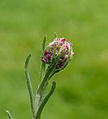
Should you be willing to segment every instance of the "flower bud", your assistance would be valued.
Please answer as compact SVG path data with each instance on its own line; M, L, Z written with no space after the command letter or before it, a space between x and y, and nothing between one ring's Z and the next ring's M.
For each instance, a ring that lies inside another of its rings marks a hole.
M53 62L54 62L53 59L56 60L57 60L56 67L56 69L61 69L64 65L65 67L65 64L69 62L72 58L72 57L74 54L73 50L72 49L72 44L69 42L70 43L66 42L65 38L55 38L53 42L49 43L49 44L46 48L42 57L41 56L41 61L47 64L49 64Z

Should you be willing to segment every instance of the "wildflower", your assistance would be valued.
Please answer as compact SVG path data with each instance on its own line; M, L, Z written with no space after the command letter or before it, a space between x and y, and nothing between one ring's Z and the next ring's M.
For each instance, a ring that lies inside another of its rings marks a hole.
M37 87L35 102L34 101L34 94L32 89L32 85L30 79L28 68L29 61L31 56L31 54L29 55L28 56L25 63L25 71L27 82L28 89L30 97L31 107L32 115L33 119L40 119L41 114L43 109L45 105L46 104L53 93L55 89L56 85L56 82L54 81L53 80L51 88L47 94L46 95L46 90L50 80L54 75L65 68L74 55L73 48L72 50L72 45L69 41L68 43L65 38L60 38L56 37L47 47L46 44L46 38L45 36L42 45L43 53L41 57L41 61L42 61L40 70L40 74L38 82L38 89ZM9 112L8 113L9 117L12 118ZM49 64L48 65L46 68L45 64Z
M45 63L45 64L49 64L53 62L53 58L55 60L57 60L58 55L59 57L59 58L56 65L56 69L60 69L61 68L73 58L71 57L75 54L74 53L72 49L72 44L70 42L68 43L65 38L55 38L53 42L49 43L49 44L46 48L42 57L41 56L41 61Z

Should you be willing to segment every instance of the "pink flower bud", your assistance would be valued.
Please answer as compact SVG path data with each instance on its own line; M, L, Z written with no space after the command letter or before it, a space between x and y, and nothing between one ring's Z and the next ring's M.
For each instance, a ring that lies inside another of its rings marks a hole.
M54 41L58 41L58 38L55 38Z
M69 44L72 48L72 43L69 42Z
M64 44L66 40L64 39L66 38L62 38L60 41L64 43L62 44Z
M44 57L41 57L41 61L45 63L45 61Z
M46 55L51 54L46 50L44 55Z
M58 39L60 38L55 38L53 42L49 43L48 47L47 48L49 49L46 49L44 55L41 57L41 61L47 64L51 63L52 61L53 56L56 56L55 57L55 61L56 59L56 58L58 55L59 52L60 58L59 56L58 62L56 66L57 70L58 69L62 68L67 61L69 61L68 58L69 57L71 59L74 54L73 50L72 49L72 44L69 42L70 43L66 42L65 38L62 38ZM54 51L54 47L56 43L56 45L55 54L53 55ZM70 55L70 57L68 56Z
M58 53L56 51L55 55L56 57Z

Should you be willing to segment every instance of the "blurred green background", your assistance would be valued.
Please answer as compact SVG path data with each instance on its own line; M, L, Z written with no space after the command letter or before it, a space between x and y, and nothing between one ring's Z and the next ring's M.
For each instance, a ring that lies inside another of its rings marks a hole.
M31 119L31 113L29 99L25 77L24 70L24 63L27 55L30 51L32 54L32 56L29 67L30 71L31 79L33 85L34 93L35 91L38 78L40 65L41 45L44 35L47 34L48 38L47 43L53 40L54 37L53 34L56 31L59 37L65 37L68 41L72 41L75 55L72 61L65 70L55 75L52 80L56 80L57 86L55 92L45 107L41 119L108 119L108 0L0 0L0 119L8 119L8 115L4 111L8 109L15 119Z

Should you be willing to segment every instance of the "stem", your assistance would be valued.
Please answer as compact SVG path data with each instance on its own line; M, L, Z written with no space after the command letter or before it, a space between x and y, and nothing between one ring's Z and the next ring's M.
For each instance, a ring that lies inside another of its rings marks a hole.
M40 103L43 96L42 93L43 95L42 91L43 93L43 88L45 84L46 80L47 80L49 75L46 75L46 76L42 81L40 85L37 90L35 102L35 115L37 113L39 106ZM44 80L44 81L43 82L43 80Z
M39 85L42 79L42 77L45 71L45 65L42 61L41 63L40 72L38 82L38 88L39 86Z
M40 119L41 114L43 109L45 105L46 104L53 93L55 89L56 85L56 83L57 82L53 81L52 86L49 92L44 98L39 106L39 107L36 114L36 119Z
M53 70L48 70L41 83L37 91L38 92L36 93L41 95L42 93L43 88L45 84L49 78L50 74L52 71Z
M38 82L38 87L40 83L41 81L43 73L44 75L45 69L45 63L41 62L40 72ZM47 36L44 36L44 38L42 44L42 50L44 53L46 42Z
M45 73L45 63L41 62L40 72L38 82L38 89L39 87L39 86L41 82L42 78ZM36 93L38 92L36 91L35 104L35 114L36 116L36 112L37 112L40 101L40 94ZM42 51L44 52L45 49L47 36L44 36L44 38L42 44Z
M48 82L48 81L51 77L50 76L52 73L54 69L55 65L53 64L54 65L49 67L51 68L48 67L47 71L40 85L37 90L35 102L35 114L37 114L37 112L40 106L39 107L40 104L43 100L45 96L45 92Z

